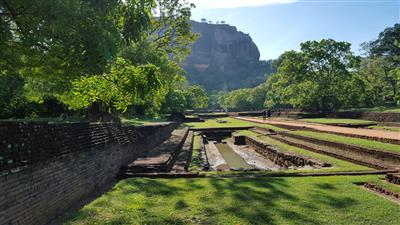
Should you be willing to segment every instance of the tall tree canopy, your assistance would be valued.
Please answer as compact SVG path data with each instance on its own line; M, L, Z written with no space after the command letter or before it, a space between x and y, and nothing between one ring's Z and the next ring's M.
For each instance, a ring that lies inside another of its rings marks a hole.
M130 108L149 108L153 111L158 111L172 84L184 80L184 73L179 64L190 53L190 45L198 37L191 32L189 21L193 5L177 0L65 0L46 1L38 0L27 1L21 0L1 0L0 5L0 71L1 75L19 77L24 80L25 95L30 101L43 102L49 98L55 98L74 109L84 109L96 106L98 111L125 111Z
M370 54L374 56L382 56L388 58L390 62L392 62L396 67L400 66L400 24L396 24L392 27L390 27L386 29L382 32L380 33L377 39L369 43Z
M280 104L280 102L273 102L272 96L280 96L288 103L296 107L312 110L328 111L342 107L346 100L343 93L351 79L351 70L354 69L358 61L351 51L351 44L344 42L339 42L330 39L318 41L309 41L301 44L301 50L298 52L293 51L285 53L279 66L277 75L268 82L274 81L274 84L269 84L272 93L267 100L267 104Z

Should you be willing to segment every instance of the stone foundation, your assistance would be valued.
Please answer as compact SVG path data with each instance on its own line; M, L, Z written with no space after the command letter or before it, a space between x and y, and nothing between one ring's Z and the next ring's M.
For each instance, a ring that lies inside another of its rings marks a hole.
M244 137L246 145L250 146L252 148L257 152L262 155L266 157L278 165L285 168L292 167L302 167L306 166L319 167L327 167L331 165L325 163L299 155L289 152L283 151L275 147L259 141L253 138L247 136L234 136L235 143L239 141Z

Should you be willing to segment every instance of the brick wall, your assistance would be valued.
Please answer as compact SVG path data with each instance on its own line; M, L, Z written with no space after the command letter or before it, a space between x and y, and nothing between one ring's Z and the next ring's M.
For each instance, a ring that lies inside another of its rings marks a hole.
M0 123L0 225L46 224L49 220L55 217L114 180L121 166L130 163L139 153L156 145L168 138L172 130L176 128L176 124L168 124L157 126L124 127L117 123L101 124L78 123L73 124L21 123Z

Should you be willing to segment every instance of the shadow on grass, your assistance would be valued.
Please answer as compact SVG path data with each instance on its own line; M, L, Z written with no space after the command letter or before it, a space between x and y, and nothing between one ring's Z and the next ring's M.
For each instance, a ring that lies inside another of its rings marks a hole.
M111 219L103 223L98 215L99 211L92 208L104 210L117 207L117 209L124 210L124 202L133 201L129 204L135 204L134 200L129 200L131 196L138 195L143 196L144 202L134 214L139 219L133 224L226 224L226 218L230 221L241 221L236 224L282 224L282 220L290 224L307 224L314 225L325 223L308 212L316 212L321 205L334 209L344 209L358 203L353 199L335 194L337 187L330 183L323 183L311 184L305 193L306 197L299 197L297 192L300 187L292 188L297 182L288 182L288 178L231 178L227 179L219 178L209 179L179 179L175 180L153 179L130 179L120 182L109 195L117 195L117 198L107 195L93 202L88 209L81 210L78 216L79 221L87 221L87 225L91 222L98 224L132 224L132 218L126 218L127 214L133 218L132 212L125 214L116 212ZM121 199L117 204L115 198ZM90 220L99 217L97 221ZM289 206L296 205L296 207Z

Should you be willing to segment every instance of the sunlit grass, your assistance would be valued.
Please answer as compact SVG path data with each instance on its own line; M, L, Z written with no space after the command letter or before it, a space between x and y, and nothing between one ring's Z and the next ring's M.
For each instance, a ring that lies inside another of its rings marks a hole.
M235 127L248 127L255 126L262 127L268 129L272 129L276 131L282 131L286 130L272 125L255 123L250 122L237 119L228 117L224 118L214 119L207 120L204 122L202 122L186 123L186 125L192 128L198 128L196 129L203 128L214 128ZM225 121L225 123L217 122L219 121Z
M325 155L317 153L289 145L279 141L273 139L267 136L258 135L255 133L248 131L240 131L240 134L245 135L259 139L271 145L276 146L283 150L295 153L331 164L333 167L324 168L314 171L317 172L328 172L351 171L363 171L372 170L371 168L355 164L342 160L338 159Z
M153 179L139 178L123 180L116 185L113 190L81 209L77 215L64 224L70 225L93 224L101 225L112 224L210 224L239 224L243 225L266 224L282 225L293 224L308 224L315 225L319 224L340 225L344 224L361 225L392 225L399 224L400 206L354 184L354 182L364 182L377 179L377 176L333 176L331 177L315 177L293 178L272 177L266 178L232 178L226 179L212 178L190 179Z
M225 118L211 119L207 120L204 122L200 122L186 123L186 125L192 128L214 128L233 127L245 127L252 126L252 124L248 123L249 122L239 120L232 118L227 117Z
M200 138L197 132L196 134L195 132L193 141L192 156L192 161L190 167L190 171L195 172L200 170L200 153L201 147Z
M301 119L301 121L314 123L327 124L348 124L355 125L372 124L377 123L377 122L365 120L351 119L345 119L327 118L315 118L311 119Z
M125 117L121 118L121 123L127 125L149 125L156 124L162 122L166 122L166 120L162 118L123 118Z
M346 111L363 112L379 112L396 113L400 113L400 107L375 107L371 108L360 108L344 109L340 111Z
M59 123L71 123L84 122L85 120L85 118L83 117L73 116L70 116L66 117L50 117L34 118L16 119L0 119L0 122L38 122Z
M342 143L361 147L374 149L381 150L389 152L400 153L400 145L385 143L377 141L373 141L365 139L360 138L356 138L324 133L307 131L292 131L291 133L307 137L334 142Z
M400 185L393 184L386 181L385 182L385 177L384 175L380 175L382 176L372 178L367 181L371 183L372 183L378 186L389 190L398 193L400 193Z
M396 127L384 126L369 126L371 127L367 127L371 129L384 130L399 132L400 132L400 127Z

